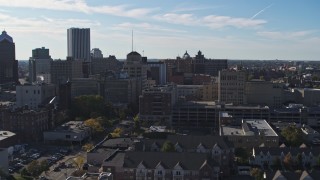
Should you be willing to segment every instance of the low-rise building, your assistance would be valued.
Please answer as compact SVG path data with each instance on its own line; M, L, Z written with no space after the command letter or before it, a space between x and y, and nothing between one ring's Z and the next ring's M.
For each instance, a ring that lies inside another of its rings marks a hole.
M226 137L229 141L233 143L235 147L240 147L249 148L262 146L269 147L278 147L279 143L279 137L277 134L268 123L264 120L257 119L255 120L251 119L253 120L243 120L241 126L235 126L228 124L221 124L220 129L220 136Z
M318 165L318 158L320 154L320 148L318 147L310 148L303 145L304 146L296 147L288 147L284 146L272 147L254 147L252 150L252 156L249 161L250 165L255 165L263 167L264 166L270 166L275 164L273 164L278 158L282 163L286 155L291 156L293 162L299 162L300 160L298 160L299 156L301 156L301 164L303 167L308 166L313 167L317 165Z
M90 136L90 128L84 125L83 121L70 121L66 123L54 129L55 130L47 131L43 132L43 137L44 141L50 142L51 141L59 141L72 142L76 142L80 143L86 139Z
M52 84L49 84L42 83L38 84L28 84L20 85L16 86L16 107L20 108L27 105L29 109L39 109L39 106L49 99L54 97L56 94L56 86Z
M9 148L13 149L12 146L17 143L18 143L17 137L15 133L8 131L0 131L0 167L1 171L2 171L7 174L8 173L9 163Z
M42 133L47 130L49 129L51 117L49 117L50 113L48 109L40 109L36 111L35 110L23 109L19 108L21 109L12 110L6 109L8 110L3 111L1 115L2 117L2 124L3 129L7 131L11 131L17 134L18 137L21 142L38 142L43 139L42 138Z
M217 179L220 174L220 169L216 162L209 157L203 153L189 153L185 152L181 153L169 152L138 152L128 151L126 152L119 152L112 156L103 163L102 168L104 172L110 172L114 175L114 179L120 180L135 179L167 179L171 180L186 179Z

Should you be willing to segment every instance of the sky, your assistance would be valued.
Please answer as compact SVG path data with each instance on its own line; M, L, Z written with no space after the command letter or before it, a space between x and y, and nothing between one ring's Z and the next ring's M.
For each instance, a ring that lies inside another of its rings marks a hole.
M67 55L67 29L72 27L91 28L91 48L99 48L105 56L114 55L119 59L125 58L132 49L131 41L133 32L133 50L149 58L163 59L168 58L175 58L182 55L187 51L193 57L200 49L207 58L217 59L221 58L225 59L272 60L276 59L289 60L320 60L320 0L315 0L0 0L0 28L6 30L9 35L13 37L16 47L16 59L21 60L28 60L32 53L32 49L43 47L49 48L53 59L65 59Z

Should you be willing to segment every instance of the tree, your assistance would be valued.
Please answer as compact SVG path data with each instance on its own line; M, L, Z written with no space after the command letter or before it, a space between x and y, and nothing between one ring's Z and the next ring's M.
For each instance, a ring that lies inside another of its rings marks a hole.
M289 154L288 152L284 158L283 163L286 168L287 169L291 170L293 161L292 158L290 151Z
M278 157L277 156L273 162L273 167L278 170L283 168L280 167L282 167L280 158Z
M241 148L236 148L235 151L235 155L241 164L242 163L248 163L248 162L250 155L246 149L239 147Z
M141 125L139 116L137 113L136 117L135 115L133 119L134 121L134 131L139 131L141 129Z
M93 133L94 134L98 133L103 132L104 128L103 128L99 119L94 119L92 118L87 120L83 123L87 126L90 127Z
M29 164L27 167L27 171L34 177L38 176L40 173L41 172L40 167L39 161L35 160L30 163Z
M87 152L91 151L90 150L94 148L94 145L90 143L86 143L83 147L82 145L82 149L86 151Z
M75 156L77 157L73 158L73 164L78 168L76 169L81 170L82 167L85 161L84 157L82 156Z
M115 138L120 137L122 132L124 131L120 128L117 128L115 129L114 130L111 134L112 137Z
M297 126L291 125L288 126L281 131L281 135L285 138L288 144L294 146L298 146L302 144L303 140L303 133L301 129L296 127Z
M96 95L84 95L76 97L75 97L72 102L72 112L75 117L75 115L80 116L86 118L91 118L91 114L94 118L105 114L107 114L110 109L106 109L109 107L104 101L103 97Z
M257 168L252 168L250 171L250 175L256 179L254 180L262 180L263 178L263 171L262 173L261 169Z
M169 141L165 141L161 149L162 152L175 152L175 148L173 143Z
M296 163L297 167L301 169L302 167L302 157L301 153L298 153L296 157Z

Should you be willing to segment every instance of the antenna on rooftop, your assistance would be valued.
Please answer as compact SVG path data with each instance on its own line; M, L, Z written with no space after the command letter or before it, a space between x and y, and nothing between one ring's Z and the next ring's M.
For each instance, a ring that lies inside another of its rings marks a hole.
M133 28L132 30L132 53L133 51Z

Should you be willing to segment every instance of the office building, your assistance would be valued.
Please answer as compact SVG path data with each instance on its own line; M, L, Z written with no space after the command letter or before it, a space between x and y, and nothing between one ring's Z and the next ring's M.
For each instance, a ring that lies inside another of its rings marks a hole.
M100 76L102 77L98 77L99 81L98 90L99 95L101 95L107 102L111 102L114 104L127 104L131 103L136 104L138 103L137 94L137 84L139 79L135 78L130 78L126 72L115 73L111 72L110 73L103 75Z
M149 62L147 63L148 67L148 79L154 80L156 85L165 85L167 81L167 77L166 66L164 63L165 62Z
M120 61L117 60L115 56L110 56L106 58L92 58L91 61L91 73L92 75L99 74L104 74L108 72L108 71L112 71L117 73L118 71L119 73L122 68L122 65Z
M284 88L284 84L280 83L276 83L260 80L250 80L252 81L247 81L245 84L245 91L247 104L254 105L264 105L268 106L272 108L276 108L281 107L284 101L284 97L283 95L284 91L283 86Z
M67 41L68 53L68 57L72 57L75 60L81 60L83 61L90 62L91 55L90 50L90 28L71 28L67 30Z
M142 95L139 98L139 114L140 120L151 121L157 121L170 122L172 109L177 100L177 97L176 86L159 86L157 87L153 87L149 89L143 91Z
M12 110L6 110L2 112L1 116L3 125L3 129L16 133L18 137L21 142L38 142L42 140L42 133L47 130L50 126L50 123L49 110L44 109L40 109L36 111L27 109L19 108L20 109Z
M51 62L50 69L51 79L51 83L59 85L59 84L63 84L73 79L74 78L83 78L83 62L81 61L79 61L67 59L68 60L55 60Z
M134 51L129 53L123 67L124 72L125 72L128 74L129 78L136 78L137 80L137 85L136 83L137 91L137 96L136 98L138 102L139 95L143 94L142 93L142 90L146 89L147 85L147 66L146 64L142 62L142 58L140 54L137 52Z
M98 93L98 82L96 79L92 78L75 78L71 80L71 98L83 95L97 95Z
M223 71L219 71L218 86L218 94L219 102L224 103L232 103L235 105L241 105L246 104L245 93L245 87L246 75L244 71L238 70L221 70Z
M32 50L32 59L51 59L50 52L49 54L49 49L47 49L44 47L40 48L37 48Z
M55 95L56 97L56 86L52 84L46 84L43 83L39 84L28 84L20 85L16 86L16 107L19 107L28 106L29 109L39 109L39 106L44 105L44 103L49 102Z
M50 75L50 68L52 60L52 59L49 53L49 49L47 49L44 47L40 48L37 48L33 50L32 51L32 57L30 57L29 62L29 81L30 83L37 82L44 82L49 83L51 82Z
M102 51L98 48L93 48L91 51L91 58L103 58L103 56Z
M6 31L3 31L1 35L0 36L0 84L2 85L14 83L18 83L18 62L15 58L15 44L13 41L12 37L8 35Z

